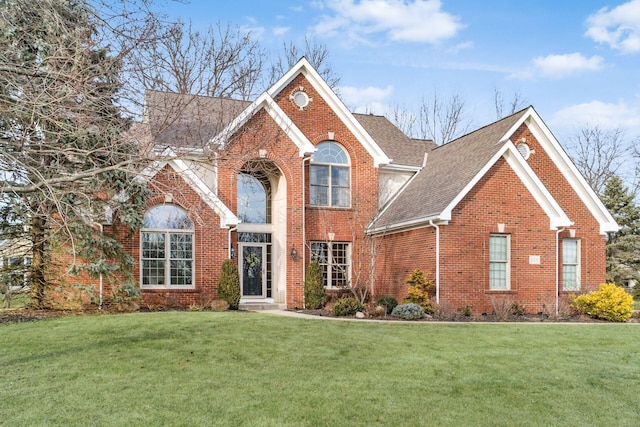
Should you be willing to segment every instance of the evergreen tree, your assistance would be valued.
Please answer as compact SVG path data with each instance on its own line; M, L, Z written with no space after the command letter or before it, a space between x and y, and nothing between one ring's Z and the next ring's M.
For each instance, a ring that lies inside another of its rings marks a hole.
M607 280L622 286L627 285L630 280L640 281L640 208L636 205L633 195L618 176L614 175L606 182L604 193L601 197L603 202L620 227L619 231L608 234L606 249L607 255Z
M218 298L227 302L231 310L236 310L238 309L241 296L240 284L238 268L236 264L230 259L223 261L221 273L219 280L218 293Z
M319 309L324 306L325 292L323 281L323 276L322 269L318 261L314 260L309 265L307 269L304 285L304 294L305 308L310 309Z
M141 224L145 191L141 183L131 178L137 169L136 158L139 147L123 136L129 125L117 105L120 82L121 63L97 37L104 22L97 18L87 0L0 0L0 171L0 241L27 242L23 255L32 259L27 267L33 306L43 308L47 285L57 268L52 268L51 247L72 248L71 265L64 266L70 272L85 270L94 275L126 270L131 258L125 257L116 241L102 234L98 223L103 222L106 208L118 209L120 221L134 230ZM76 262L78 253L89 262ZM127 193L128 199L116 196Z

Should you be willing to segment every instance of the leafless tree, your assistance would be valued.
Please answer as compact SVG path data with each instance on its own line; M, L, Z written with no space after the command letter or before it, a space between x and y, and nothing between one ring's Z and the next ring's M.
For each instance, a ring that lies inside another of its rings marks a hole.
M524 108L527 104L526 100L524 100L519 92L515 92L512 99L506 104L502 93L499 89L494 89L494 103L496 114L496 119L498 120L510 115Z
M594 126L585 125L577 130L569 140L568 148L574 163L588 183L598 194L602 194L608 179L614 175L619 174L626 158L630 153L625 137L625 132L622 128L606 129L596 125Z
M142 44L137 55L130 58L131 75L145 89L224 98L232 98L246 100L255 96L260 87L266 55L259 43L250 32L246 32L229 24L224 25L219 22L210 26L202 32L194 29L192 24L179 21L166 26L156 26L154 37L150 37Z
M334 71L329 62L329 51L325 45L317 42L316 38L311 38L305 37L304 44L304 50L292 42L284 42L282 52L276 55L276 59L271 65L269 82L274 83L302 57L304 56L318 72L331 89L337 92L338 86L340 82L340 78Z

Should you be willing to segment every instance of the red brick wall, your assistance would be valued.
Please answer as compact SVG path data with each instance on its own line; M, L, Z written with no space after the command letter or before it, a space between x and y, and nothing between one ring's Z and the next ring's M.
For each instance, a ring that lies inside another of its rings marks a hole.
M220 228L220 219L217 215L185 181L180 175L167 165L159 172L149 184L149 188L152 192L148 202L148 208L165 203L165 195L170 195L172 204L179 206L185 210L194 224L194 249L195 289L142 289L143 305L188 306L192 304L205 304L217 298L217 287L222 261L228 257L227 246L228 230ZM136 232L131 235L123 235L122 241L130 255L134 258L136 263L133 271L134 277L139 280L140 274L140 233Z
M605 236L599 233L599 224L576 193L553 163L551 159L524 123L514 134L511 140L516 142L526 137L526 142L533 151L528 162L540 179L574 224L570 229L575 231L575 237L581 239L581 261L582 291L590 291L598 288L599 284L604 283L606 278ZM569 238L569 230L560 233L560 238Z
M556 271L556 231L549 228L549 219L504 159L500 159L453 210L451 224L440 226L440 303L456 309L469 305L474 313L492 313L494 304L503 300L522 304L531 314L542 311L553 312L555 307ZM570 228L575 231L575 237L581 239L582 290L591 290L605 280L605 238L599 234L599 224L524 124L511 139L518 142L524 136L533 152L528 162L575 225ZM428 227L383 237L377 270L377 293L395 296L399 300L406 295L406 279L413 269L420 268L435 278L435 228ZM511 288L507 291L489 291L489 256L488 247L490 233L499 233L498 224L504 224L504 233L511 235ZM540 264L530 264L530 256L540 256ZM560 239L569 237L569 230L559 233ZM567 292L561 292L561 300L567 300ZM562 277L560 253L559 277Z

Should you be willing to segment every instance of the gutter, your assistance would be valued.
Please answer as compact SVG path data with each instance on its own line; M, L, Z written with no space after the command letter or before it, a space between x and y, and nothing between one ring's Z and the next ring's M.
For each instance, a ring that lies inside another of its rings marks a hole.
M436 232L436 271L435 275L436 287L436 303L439 304L440 302L440 230L439 225L435 224L433 220L429 220L429 226L434 227Z
M555 315L558 316L559 312L559 234L565 230L565 227L561 227L556 230L556 263L555 286Z

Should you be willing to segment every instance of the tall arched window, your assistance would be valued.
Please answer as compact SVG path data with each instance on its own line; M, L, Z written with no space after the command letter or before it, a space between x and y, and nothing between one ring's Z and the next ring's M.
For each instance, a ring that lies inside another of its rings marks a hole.
M345 150L339 144L332 142L326 141L319 144L316 151L311 158L310 171L310 205L320 206L346 207L350 206L350 176L349 159Z
M242 172L238 174L237 183L237 190L238 218L244 223L260 223L264 224L271 223L271 187L270 182L266 174L260 171L254 171L250 173Z
M194 229L193 224L184 210L174 205L163 204L153 207L145 214L143 226L141 233L141 286L149 288L194 288L193 252L194 244Z

